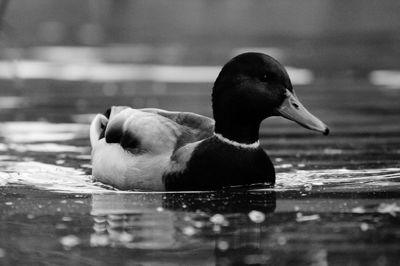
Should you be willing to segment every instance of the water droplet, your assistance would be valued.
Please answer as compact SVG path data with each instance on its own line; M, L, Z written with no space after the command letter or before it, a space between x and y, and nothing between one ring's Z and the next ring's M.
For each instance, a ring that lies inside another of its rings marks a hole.
M69 222L72 221L72 218L67 216L64 216L64 218L63 216L61 220L65 222Z
M80 240L77 236L73 235L69 235L65 236L60 239L60 243L66 248L68 249L80 244Z
M220 214L217 214L213 215L210 219L210 220L212 223L220 225L225 223L225 221L226 221L224 216Z
M109 238L107 235L104 235L92 234L90 238L90 244L92 247L101 246L106 246L110 243Z
M312 184L308 183L307 184L303 184L305 185L303 186L305 191L311 191L312 189Z
M262 223L265 219L265 214L259 211L254 210L252 211L248 214L248 215L251 220L256 223Z
M134 239L133 235L130 234L126 232L124 232L120 234L118 238L120 242L126 242L124 243L132 242L133 238Z
M358 207L356 207L352 209L352 213L356 213L361 214L366 212L365 208L360 206Z
M366 223L364 222L360 224L360 229L363 231L367 231L369 229L369 225Z
M229 243L226 241L219 241L217 244L218 249L222 250L223 251L227 250L229 247Z
M182 233L188 236L191 236L195 234L196 233L196 229L191 226L188 226L184 227L182 231L184 232Z
M303 215L300 213L298 213L296 219L297 222L304 222L318 220L320 219L320 216L318 214L312 215Z
M192 224L197 228L201 228L205 226L205 223L200 221L196 221Z

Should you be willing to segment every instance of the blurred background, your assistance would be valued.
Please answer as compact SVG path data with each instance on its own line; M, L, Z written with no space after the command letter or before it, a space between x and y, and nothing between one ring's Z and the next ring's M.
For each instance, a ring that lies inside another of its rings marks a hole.
M0 265L157 265L161 261L174 265L241 265L245 264L296 265L399 265L400 219L400 147L400 0L394 0L121 0L0 0ZM264 52L278 59L288 70L297 95L306 107L330 127L332 133L327 136L306 130L292 122L278 117L265 119L260 130L260 141L275 165L277 176L276 191L227 193L183 194L119 193L92 181L90 147L88 133L89 123L95 113L103 113L110 105L128 105L137 108L150 107L193 112L211 116L211 89L221 67L232 57L246 51ZM251 219L250 210L262 211L262 222ZM230 213L217 225L214 213Z
M1 21L0 72L0 121L27 120L45 120L53 122L88 122L93 113L102 112L111 105L129 105L139 108L148 106L176 110L192 111L211 116L210 103L211 88L221 66L233 56L246 51L264 52L276 58L286 66L299 96L307 106L330 124L339 124L341 115L351 116L356 113L381 115L399 113L400 65L400 2L396 0L351 0L347 1L319 0L294 1L260 0L243 1L239 0L177 0L159 1L137 0L73 0L65 1L43 0L2 0L0 8Z

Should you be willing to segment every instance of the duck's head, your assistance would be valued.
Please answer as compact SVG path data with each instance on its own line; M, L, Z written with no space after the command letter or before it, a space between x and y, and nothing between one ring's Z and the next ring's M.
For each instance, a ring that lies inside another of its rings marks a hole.
M298 99L295 94L289 77L283 66L275 59L267 55L259 53L245 53L235 57L224 66L214 84L212 96L213 110L215 121L215 132L220 134L226 138L243 143L252 143L258 140L258 132L261 121L270 116L279 115L296 122L306 128L320 132L326 135L329 133L328 127L305 108Z

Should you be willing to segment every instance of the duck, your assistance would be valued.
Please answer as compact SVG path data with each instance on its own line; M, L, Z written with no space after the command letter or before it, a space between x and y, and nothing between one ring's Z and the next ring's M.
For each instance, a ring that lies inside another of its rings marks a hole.
M295 94L290 78L284 67L274 58L263 53L247 52L234 57L223 66L213 85L211 99L212 110L214 119L190 112L169 111L155 108L136 109L126 106L113 106L104 113L96 115L90 124L90 135L92 166L92 177L96 180L122 190L173 191L202 191L219 190L238 186L245 187L260 184L272 187L275 183L275 172L273 163L260 144L259 135L260 124L265 119L272 116L280 116L293 121L306 128L328 135L330 128L306 109Z

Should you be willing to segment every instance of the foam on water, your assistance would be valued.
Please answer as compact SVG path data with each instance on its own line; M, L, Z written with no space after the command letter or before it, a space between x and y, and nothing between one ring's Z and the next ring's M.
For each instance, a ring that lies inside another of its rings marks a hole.
M346 186L350 188L358 187L361 189L367 187L382 187L389 186L393 187L395 185L400 186L400 168L384 168L380 169L363 169L359 170L341 169L308 170L298 170L288 173L278 173L277 176L276 189L296 189L304 187L339 187Z
M69 193L95 193L113 191L109 189L103 188L100 185L93 182L91 176L85 175L84 170L76 169L69 167L61 166L31 161L26 162L1 162L0 165L1 172L0 173L0 186L29 186L45 190Z

